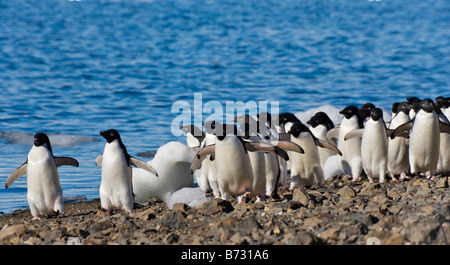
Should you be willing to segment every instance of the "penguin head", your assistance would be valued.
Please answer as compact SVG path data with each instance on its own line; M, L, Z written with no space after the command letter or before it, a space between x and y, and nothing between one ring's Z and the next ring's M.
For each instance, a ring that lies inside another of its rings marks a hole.
M279 120L278 121L280 125L283 124L285 124L289 122L295 123L296 122L300 122L300 120L292 113L280 113L278 117Z
M411 105L407 102L401 102L403 103L399 103L397 108L397 112L396 113L402 112L407 115L409 115L409 113L411 109Z
M383 119L383 111L379 108L374 108L370 110L370 115L371 119L375 120L373 121L378 121L379 119Z
M353 106L347 106L338 113L343 114L346 119L350 119L352 116L357 115L359 118L359 109L357 107Z
M108 144L114 141L115 140L119 140L120 143L121 141L119 133L116 130L112 129L106 131L102 131L101 130L100 135L104 137Z
M430 113L434 111L435 107L433 100L429 99L425 99L420 102L420 109L424 110L426 112Z
M335 127L333 123L326 113L322 112L317 112L315 115L310 118L311 119L307 121L307 124L311 125L314 128L319 125L323 125L329 130Z
M46 145L46 148L52 152L52 148L48 136L44 133L39 132L34 135L34 146L38 147Z
M312 135L310 130L304 124L300 122L294 122L289 131L287 132L297 138L301 133L306 132Z
M180 124L179 129L183 131L186 134L191 134L196 137L204 137L204 133L196 125L192 124L188 125L182 126Z
M445 98L441 96L440 96L436 98L435 101L436 106L440 108L446 108L450 107L450 102Z
M392 112L393 114L397 114L399 110L398 109L398 108L400 104L400 102L396 102L392 104Z
M421 106L420 107L421 103L421 100L419 98L415 97L408 97L407 100L409 104L410 102L411 106L411 110L412 108L416 113L420 110Z

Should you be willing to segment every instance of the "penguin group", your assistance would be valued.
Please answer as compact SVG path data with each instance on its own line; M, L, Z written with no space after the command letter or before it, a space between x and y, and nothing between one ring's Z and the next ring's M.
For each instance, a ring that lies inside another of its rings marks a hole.
M99 132L106 142L103 154L97 157L95 164L101 167L101 181L99 189L101 208L105 210L114 208L131 213L135 203L154 197L166 201L172 193L184 187L193 186L194 177L201 190L228 201L233 195L239 202L246 198L256 198L255 203L263 201L269 196L277 198L277 186L288 186L291 191L298 185L308 187L322 184L327 178L342 174L348 175L355 182L366 176L370 183L377 179L382 184L388 175L394 181L402 180L413 174L420 174L432 180L436 174L450 174L450 98L439 97L434 100L411 97L402 102L392 103L392 116L387 123L382 110L371 103L360 106L347 106L338 112L343 116L340 124L334 124L325 112L317 112L304 124L292 113L271 114L263 111L255 116L247 114L235 117L230 123L221 123L216 120L206 121L202 124L203 130L191 123L178 128L186 134L186 145L179 142L170 142L160 147L152 161L146 162L132 156L127 151L118 131L113 129ZM57 167L67 165L79 167L78 161L70 157L54 157L49 137L40 132L35 134L33 145L25 162L6 179L5 188L10 187L20 176L27 175L27 198L33 219L40 219L43 215L63 214L63 198Z

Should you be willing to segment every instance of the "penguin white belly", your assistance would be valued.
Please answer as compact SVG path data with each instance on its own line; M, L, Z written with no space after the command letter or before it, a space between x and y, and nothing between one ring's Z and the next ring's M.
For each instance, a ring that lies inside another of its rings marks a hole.
M132 172L131 165L127 164L126 158L118 142L116 141L105 145L105 149L103 155L100 191L101 207L105 209L108 209L112 207L128 211L132 211L134 202L132 188Z
M245 152L243 145L236 136L227 136L221 141L217 141L215 151L217 179L222 199L229 199L229 195L239 196L248 191L252 191L253 179L253 175L249 157Z
M364 131L361 142L361 157L362 165L368 177L370 182L373 182L372 177L380 177L380 182L384 182L386 172L387 168L388 146L388 142L387 138L386 131L384 124L381 120L375 121L369 119L366 123Z
M403 173L409 172L409 139L402 137L397 137L393 139L388 138L388 162L387 169L391 175L399 175ZM389 126L389 129L396 129L398 126L407 122L410 120L409 116L402 112L399 112L392 120Z
M321 166L319 157L318 148L315 143L311 135L307 133L302 132L298 137L291 136L291 141L297 144L303 148L305 153L303 154L298 153L294 152L290 152L291 170L291 183L290 187L292 188L296 185L301 185L310 186L323 183L324 179L323 171Z
M409 152L411 173L417 173L421 172L423 173L429 171L433 174L435 173L439 157L440 137L440 131L436 113L427 113L423 111L419 111L416 115L415 120L410 133L410 143Z
M281 173L279 169L279 164L278 159L275 154L271 153L264 153L265 161L266 184L266 195L269 196L273 193L277 186L278 175Z
M27 179L27 198L32 215L35 216L47 214L53 211L63 212L62 189L60 184L58 171L52 155L46 148L33 146L28 155L28 166L27 170L28 174Z
M349 119L343 118L339 131L338 148L342 153L342 156L337 156L340 162L344 171L351 175L353 179L358 179L362 171L361 152L361 138L356 137L345 141L344 138L347 133L354 130L359 129L358 120L356 116Z
M315 127L310 127L311 132L313 133L315 137L322 140L326 140L327 129L324 125L320 124ZM326 160L331 156L336 154L331 150L327 148L318 148L319 155L320 159L320 163L323 169Z
M450 173L450 134L444 133L440 133L440 144L439 159L438 161L436 173L441 173L446 174Z

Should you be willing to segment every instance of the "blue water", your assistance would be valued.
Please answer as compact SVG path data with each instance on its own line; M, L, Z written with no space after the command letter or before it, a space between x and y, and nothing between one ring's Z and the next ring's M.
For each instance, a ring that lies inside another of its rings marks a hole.
M351 104L359 105L369 102L388 110L393 102L412 96L435 98L440 95L450 96L450 0L385 0L379 1L357 0L285 0L281 1L239 0L179 0L134 1L130 0L100 1L83 0L79 1L58 0L24 1L0 1L0 211L7 213L19 208L26 208L26 177L22 177L7 190L3 186L6 177L25 160L31 145L31 137L38 130L54 135L53 147L55 156L74 156L80 163L80 168L64 167L59 168L64 196L84 196L88 199L97 198L101 171L94 164L95 158L103 152L104 140L97 134L102 129L117 128L131 155L155 149L171 140L185 141L184 137L173 136L170 125L178 113L171 113L171 106L177 99L193 103L195 93L202 93L203 102L216 100L225 105L225 101L278 101L281 111L299 112L327 104L339 108Z

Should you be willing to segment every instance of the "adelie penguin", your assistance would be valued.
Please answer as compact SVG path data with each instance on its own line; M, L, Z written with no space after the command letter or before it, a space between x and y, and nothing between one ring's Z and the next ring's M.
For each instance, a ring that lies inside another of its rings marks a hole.
M28 155L26 162L14 171L7 179L4 187L9 188L20 176L27 175L27 198L33 218L33 220L40 219L43 215L56 213L63 214L63 197L62 190L59 179L59 175L57 167L67 165L78 167L79 165L78 161L69 157L54 157L49 138L45 133L36 133L34 136L34 143Z
M354 106L347 106L338 113L344 115L341 123L339 128L334 128L330 130L327 134L327 139L338 139L338 144L337 148L342 152L342 156L338 157L338 161L341 167L346 174L351 176L353 181L358 180L363 170L362 166L361 155L361 138L356 138L346 141L344 139L345 135L349 132L355 130L363 128L363 120L360 115L359 109Z
M304 150L304 154L294 153L290 153L291 163L291 177L290 190L293 190L296 185L300 185L311 186L317 184L322 184L324 180L324 174L321 165L317 146L324 148L327 148L340 155L342 155L340 151L333 145L323 140L316 138L304 124L300 122L294 122L287 133L291 134L291 141L301 146Z
M361 159L363 168L368 178L370 183L373 183L373 177L379 177L379 182L383 183L385 179L387 169L388 151L388 143L387 130L383 118L383 113L381 109L377 108L373 108L368 112L370 113L369 118L365 123L365 128L351 131L347 133L344 139L346 141L355 137L362 137L361 144Z
M147 163L128 154L127 150L121 139L119 133L113 129L105 131L101 131L100 135L104 137L107 142L104 149L103 155L98 156L96 160L96 166L102 165L101 176L101 182L99 192L100 196L101 206L104 210L115 208L129 212L132 211L134 204L134 198L132 186L132 165L144 169L157 176L158 176L157 172Z
M394 181L398 180L394 177L400 175L401 180L407 177L407 172L409 172L409 135L406 135L406 137L397 137L393 139L389 138L388 143L388 171ZM410 121L409 113L411 109L410 103L406 102L399 103L394 103L392 109L393 113L393 117L389 125L389 130L395 130L397 127Z
M307 122L310 126L310 131L319 139L326 139L326 135L328 131L334 128L334 124L329 117L325 112L318 112L310 118ZM319 148L318 150L320 159L320 163L323 168L327 159L331 156L335 155L335 152L329 149L325 148ZM335 145L334 141L330 141L330 145L331 144Z
M211 122L211 127L215 128L215 133L217 137L215 144L204 147L198 152L191 165L191 174L208 155L213 155L216 162L217 181L221 198L226 200L233 196L239 196L247 192L251 192L253 185L253 172L248 152L260 151L265 152L273 152L281 156L285 159L289 159L285 151L278 147L262 143L245 142L237 132L237 126L229 124L221 124L217 122ZM298 145L289 145L298 152L304 152Z
M392 139L405 131L409 132L410 138L409 153L410 171L412 174L425 173L428 178L433 178L435 174L439 157L440 141L440 132L450 133L450 125L439 122L438 116L435 110L434 102L430 99L425 99L420 102L420 108L412 120L397 127L391 136Z

